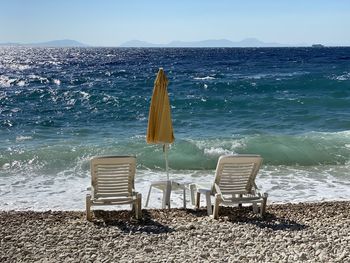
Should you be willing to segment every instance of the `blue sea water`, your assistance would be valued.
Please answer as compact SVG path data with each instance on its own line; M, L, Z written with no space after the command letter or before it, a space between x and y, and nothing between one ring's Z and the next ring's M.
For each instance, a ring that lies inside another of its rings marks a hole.
M159 67L163 67L169 79L168 89L171 102L174 133L176 139L169 152L170 176L178 181L189 182L211 182L218 157L223 154L251 153L263 155L264 163L257 180L260 187L270 193L270 202L290 202L350 199L350 48L343 47L325 48L172 48L168 49L146 48L39 48L1 47L0 55L0 209L33 209L37 210L54 209L84 209L85 190L89 183L89 158L98 155L136 155L138 160L136 188L146 196L150 181L165 178L162 146L146 144L145 139L149 106L154 80ZM181 196L175 193L172 201L176 206L182 203ZM160 196L156 194L151 202L157 207Z

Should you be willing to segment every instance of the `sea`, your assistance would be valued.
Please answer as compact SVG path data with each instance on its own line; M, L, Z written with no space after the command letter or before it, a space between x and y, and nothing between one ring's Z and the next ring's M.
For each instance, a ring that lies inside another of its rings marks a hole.
M145 140L150 101L158 68L163 67L169 81L168 88L175 139L169 150L169 175L172 180L182 183L194 183L211 184L219 156L229 154L260 154L264 161L256 180L260 190L269 194L268 203L288 203L350 200L350 47L250 48L54 48L0 47L0 210L85 210L86 189L91 183L89 161L93 156L114 155L133 155L137 157L136 190L142 193L144 206L151 181L166 180L165 164L162 145L147 144ZM182 191L173 191L171 198L171 207L181 207L183 203ZM162 192L154 190L151 195L150 207L160 208Z

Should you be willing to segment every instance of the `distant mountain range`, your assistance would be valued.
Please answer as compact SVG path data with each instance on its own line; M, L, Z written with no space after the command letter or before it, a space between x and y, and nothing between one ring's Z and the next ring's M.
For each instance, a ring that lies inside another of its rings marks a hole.
M138 40L134 40L128 41L120 45L119 47L170 47L234 47L296 47L300 47L311 46L310 45L303 43L297 45L283 44L272 42L264 42L259 40L255 38L247 38L240 41L235 42L230 40L224 39L212 39L200 41L187 42L183 41L173 41L169 43L165 44L157 44ZM16 43L12 42L4 43L0 43L0 46L15 46L38 47L92 47L88 45L74 40L66 39L35 43Z
M308 46L307 44L291 45L277 43L273 43L263 42L255 38L247 38L240 41L235 42L230 40L224 39L215 39L199 41L188 42L180 41L173 41L167 44L156 44L138 40L132 40L124 43L119 47L279 47L302 46Z
M11 43L13 42L5 43L0 43L0 46L19 46L38 47L87 47L89 46L85 44L74 40L66 39L62 39L64 40L55 40L46 42L34 43Z

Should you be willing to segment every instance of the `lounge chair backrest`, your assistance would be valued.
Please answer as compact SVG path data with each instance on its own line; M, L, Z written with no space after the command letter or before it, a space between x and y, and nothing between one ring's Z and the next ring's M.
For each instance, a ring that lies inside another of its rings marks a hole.
M94 197L97 198L126 197L131 196L134 188L134 183L136 164L136 158L131 156L107 156L105 157L96 157L91 160L91 170L92 186L94 189Z
M251 193L253 186L255 186L255 178L257 174L262 163L262 158L258 155L229 155L225 156L221 156L218 161L215 177L214 183L212 188L212 192L216 193L215 184L219 186L220 190L223 195L228 194L246 194Z

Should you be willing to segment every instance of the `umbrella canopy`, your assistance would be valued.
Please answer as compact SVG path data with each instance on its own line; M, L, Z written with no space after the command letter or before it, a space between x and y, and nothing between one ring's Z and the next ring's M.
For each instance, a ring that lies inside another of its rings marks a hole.
M154 85L153 94L151 100L148 123L146 139L147 143L151 143L164 144L165 165L167 174L167 180L169 180L168 161L167 149L169 144L175 140L173 132L172 121L171 117L170 104L167 89L168 80L162 68L160 68L157 75Z
M167 89L168 80L162 68L160 68L157 75L154 85L153 94L151 100L148 122L147 134L146 139L147 143L152 143L165 144L172 143L175 139L174 137L172 123L169 99Z

